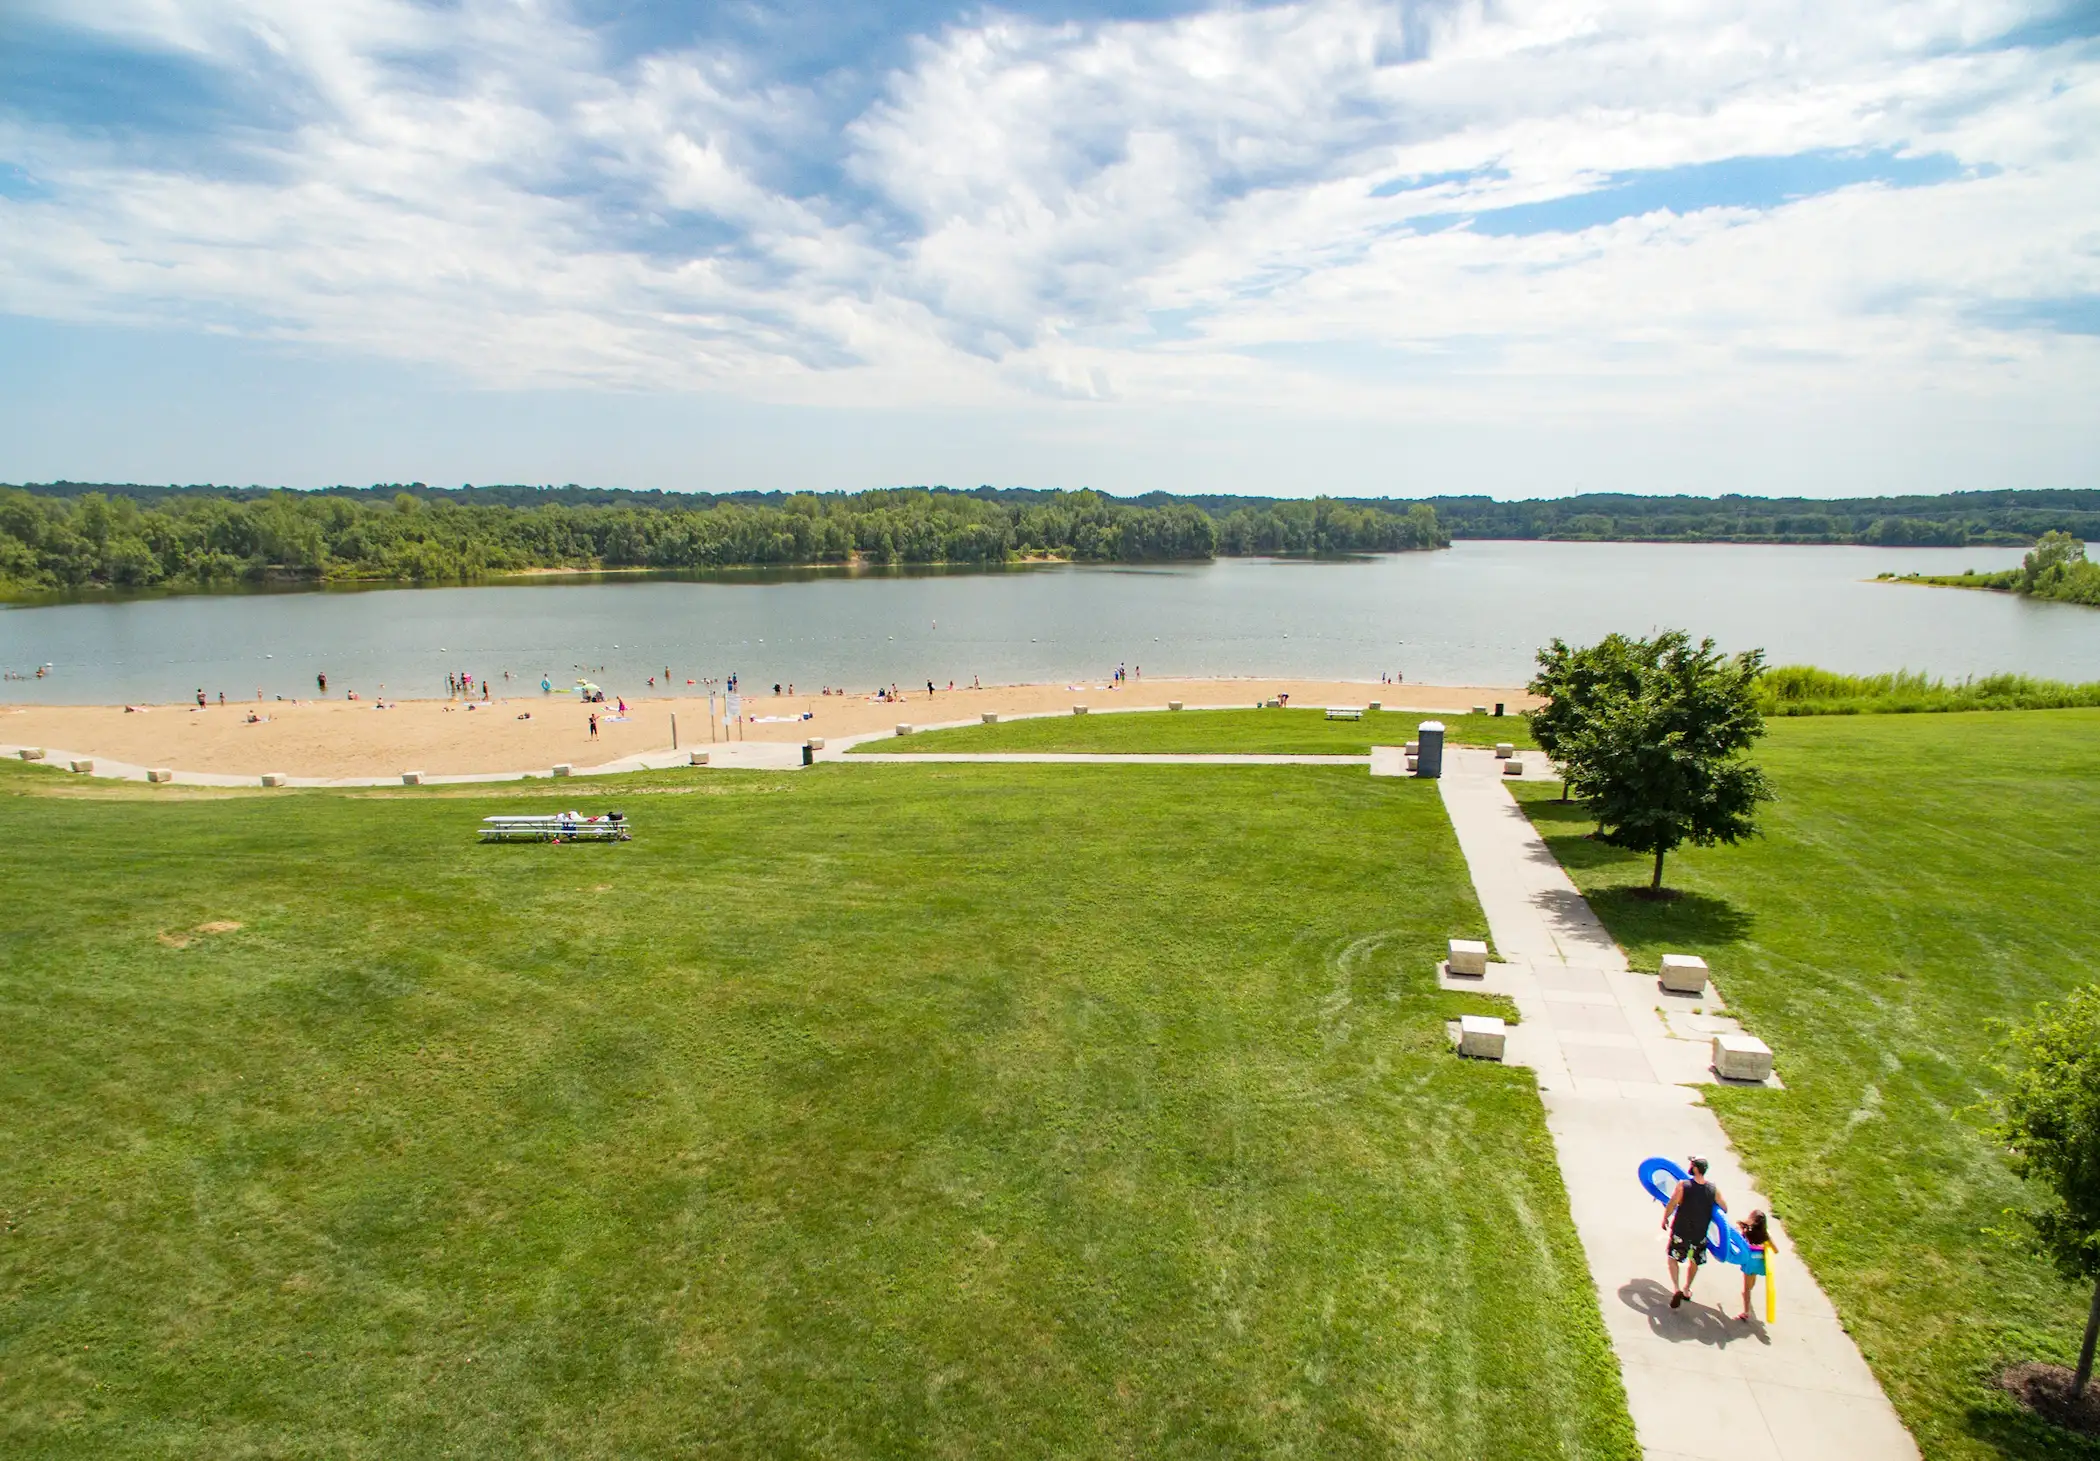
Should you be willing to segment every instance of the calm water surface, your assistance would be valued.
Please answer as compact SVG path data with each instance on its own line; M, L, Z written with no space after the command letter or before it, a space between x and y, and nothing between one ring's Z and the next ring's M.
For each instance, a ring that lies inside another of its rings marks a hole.
M1123 661L1154 675L1262 675L1373 679L1391 670L1423 682L1509 684L1529 678L1534 650L1552 635L1583 642L1609 631L1683 627L1732 649L1763 646L1774 663L1812 663L1853 673L1912 667L1952 677L2011 669L2060 679L2100 680L2100 611L1994 595L1872 583L1877 572L1991 570L2018 564L2021 551L1464 542L1450 550L1345 561L1228 560L1190 566L1051 566L983 573L558 581L486 587L180 597L28 607L0 611L0 665L17 673L51 662L48 678L0 685L4 701L68 703L178 700L195 692L308 696L323 669L334 692L442 695L448 669L536 690L541 674L564 686L583 672L612 692L644 694L646 676L671 668L674 682L739 672L747 686L794 681L798 687L1098 678Z

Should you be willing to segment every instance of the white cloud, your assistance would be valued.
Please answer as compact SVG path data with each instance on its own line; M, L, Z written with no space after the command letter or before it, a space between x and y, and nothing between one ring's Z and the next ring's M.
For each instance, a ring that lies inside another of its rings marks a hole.
M0 125L0 151L35 183L0 205L0 309L61 319L193 324L441 364L483 383L670 387L831 404L994 404L1031 396L1143 406L1194 400L1320 416L1644 413L1734 397L1941 389L1986 393L2093 382L2100 341L2005 327L2005 305L2100 295L2100 48L1988 49L2024 15L2016 4L1304 4L1149 22L1049 25L990 12L919 41L840 131L821 83L769 74L765 58L714 48L623 58L556 4L103 0L65 7L65 24L205 65L258 116L212 123L177 163L104 130L21 114ZM1861 184L1775 207L1648 213L1578 232L1501 236L1410 220L1557 199L1624 172L1848 148L1954 155L1970 173L1930 188Z

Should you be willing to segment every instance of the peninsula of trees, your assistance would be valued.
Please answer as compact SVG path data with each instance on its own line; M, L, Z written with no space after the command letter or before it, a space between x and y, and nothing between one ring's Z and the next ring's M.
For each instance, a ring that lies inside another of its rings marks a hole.
M1033 559L1131 562L1436 549L1459 537L1573 541L1840 543L1905 546L2033 543L2045 533L2100 537L2100 490L1990 491L1931 496L1821 499L1601 494L1502 503L1484 496L1356 499L1154 494L1121 500L1090 491L912 488L855 493L702 493L522 486L431 488L419 483L298 491L252 487L59 483L0 489L0 594L12 597L92 588L207 587L247 582L464 581L530 570L696 570L748 566L832 564L986 564Z
M1977 574L1972 571L1959 575L1904 575L1900 581L1933 585L1996 590L2033 598L2100 607L2100 564L2087 559L2084 541L2066 532L2052 531L2044 534L2019 568L1995 573Z

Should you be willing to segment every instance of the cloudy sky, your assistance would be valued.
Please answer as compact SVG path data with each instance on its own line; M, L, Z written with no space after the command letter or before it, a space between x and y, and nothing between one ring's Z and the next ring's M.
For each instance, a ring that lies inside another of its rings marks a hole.
M1270 492L1881 491L2100 484L2100 0L1407 3L1183 4L573 0L0 0L0 480L543 481L717 489L941 482Z

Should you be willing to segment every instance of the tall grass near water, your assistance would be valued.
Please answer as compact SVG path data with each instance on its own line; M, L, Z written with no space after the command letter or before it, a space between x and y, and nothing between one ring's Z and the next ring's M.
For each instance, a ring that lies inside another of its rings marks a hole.
M1866 676L1846 675L1810 666L1781 666L1767 670L1759 682L1760 709L1769 716L2047 709L2100 706L2100 682L2072 683L2006 673L1948 681L1907 670Z

